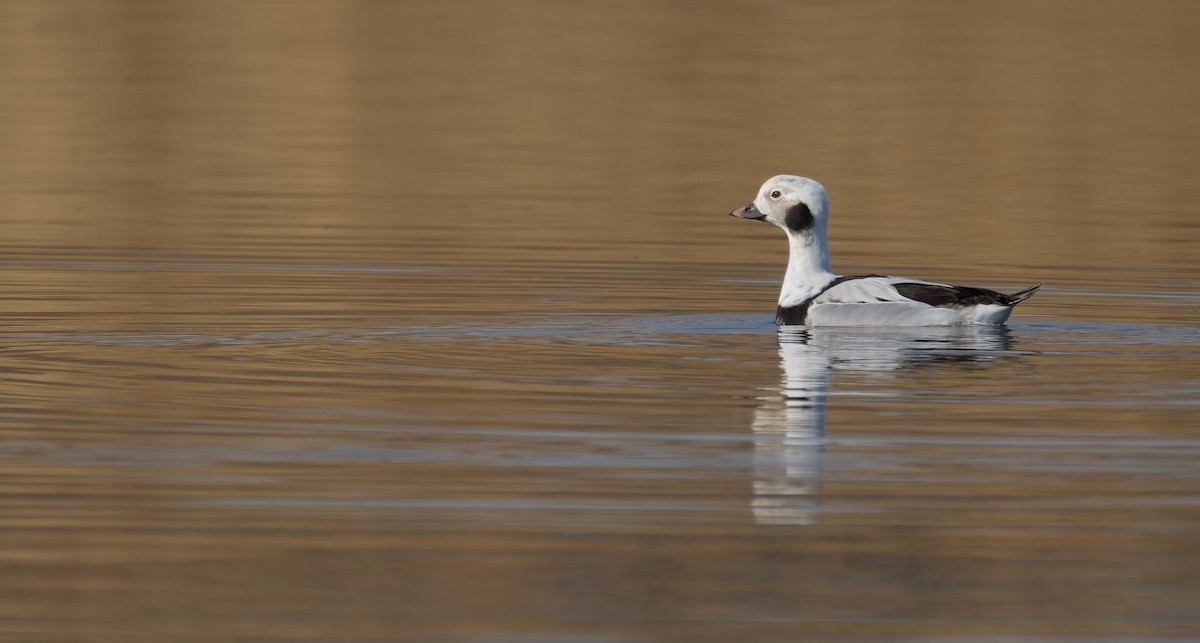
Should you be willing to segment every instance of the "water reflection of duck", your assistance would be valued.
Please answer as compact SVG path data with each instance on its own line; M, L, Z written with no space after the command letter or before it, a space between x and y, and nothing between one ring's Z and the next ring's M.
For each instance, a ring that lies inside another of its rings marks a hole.
M829 197L824 187L814 179L780 174L764 183L754 201L729 213L736 217L766 221L784 229L789 241L789 259L775 320L783 325L836 326L938 326L960 324L1003 324L1017 304L1029 298L1039 289L1041 284L1010 294L974 287L956 286L905 278L874 275L858 276L837 276L831 271L827 235Z
M922 367L936 367L949 363L985 363L1014 356L1009 329L1002 326L966 326L876 329L783 327L779 333L779 351L782 379L778 393L763 397L752 422L755 476L752 509L757 521L766 524L809 524L815 522L821 476L826 406L831 370L847 370L895 373Z

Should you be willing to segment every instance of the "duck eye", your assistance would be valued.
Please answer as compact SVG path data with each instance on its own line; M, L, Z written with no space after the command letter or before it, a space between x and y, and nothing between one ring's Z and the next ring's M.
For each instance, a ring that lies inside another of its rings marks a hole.
M781 195L781 192L777 190L770 192L770 197L774 199L778 199Z

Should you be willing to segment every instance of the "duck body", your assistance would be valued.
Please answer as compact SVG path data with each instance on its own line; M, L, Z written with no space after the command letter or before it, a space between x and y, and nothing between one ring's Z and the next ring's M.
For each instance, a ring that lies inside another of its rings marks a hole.
M777 310L776 322L783 325L836 326L936 326L966 324L1002 324L1007 320L1014 306L1035 293L1039 285L1010 295L982 288L949 285L904 278L868 275L835 277L817 293L797 303L781 302Z
M766 221L784 229L789 241L789 260L777 308L776 322L782 325L835 326L940 326L970 324L1003 324L1009 317L1014 306L1033 295L1041 284L1010 294L974 287L950 285L908 278L875 275L839 276L830 269L827 230L829 199L825 188L814 179L780 174L764 183L754 202L730 212L730 216Z

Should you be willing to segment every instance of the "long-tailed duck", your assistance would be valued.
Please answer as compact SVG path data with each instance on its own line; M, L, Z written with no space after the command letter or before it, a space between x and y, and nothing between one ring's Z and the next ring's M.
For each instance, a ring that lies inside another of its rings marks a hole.
M949 285L913 279L877 275L839 276L831 271L827 235L829 197L824 187L814 179L781 174L764 183L754 201L729 213L733 217L766 221L783 229L789 238L790 254L777 309L776 322L782 325L837 326L937 326L963 324L1003 324L1017 304L1032 296L1042 284L1009 294L981 288Z

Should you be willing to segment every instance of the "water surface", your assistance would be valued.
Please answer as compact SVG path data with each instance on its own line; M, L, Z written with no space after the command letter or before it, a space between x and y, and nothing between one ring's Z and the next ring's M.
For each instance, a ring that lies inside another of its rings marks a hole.
M1164 640L1200 637L1200 516L1198 190L1189 160L1200 141L1194 82L1200 16L1189 3L839 3L831 5L466 3L422 8L365 2L127 3L0 3L0 82L13 90L0 94L0 287L6 296L0 346L0 637L13 641L411 640ZM885 272L1004 289L1047 283L1003 328L777 330L771 319L787 248L777 230L724 216L780 171L813 175L831 188L833 265L842 273Z

